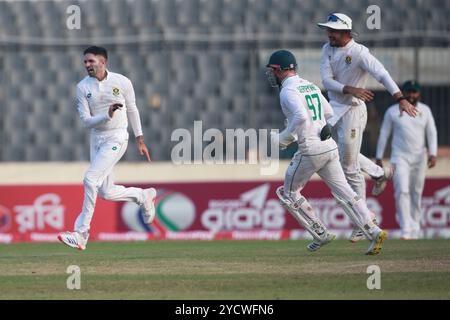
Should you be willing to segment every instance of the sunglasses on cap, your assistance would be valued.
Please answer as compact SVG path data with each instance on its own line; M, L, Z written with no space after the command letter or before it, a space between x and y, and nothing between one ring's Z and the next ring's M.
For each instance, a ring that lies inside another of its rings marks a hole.
M348 26L348 23L334 14L331 14L327 17L327 21L330 22L337 22L339 21Z

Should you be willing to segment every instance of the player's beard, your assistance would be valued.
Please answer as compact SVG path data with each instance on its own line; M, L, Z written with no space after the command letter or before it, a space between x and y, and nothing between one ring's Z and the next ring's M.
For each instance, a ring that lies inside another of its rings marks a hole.
M417 104L419 100L418 98L414 98L410 97L406 99L413 105L417 105Z
M268 81L271 87L278 87L282 84L281 83L278 78L277 78L273 72L274 71L267 71L266 74Z
M91 77L95 77L96 73L96 69L95 67L91 67L91 68L86 70L89 76Z
M329 37L329 43L331 47L340 47L340 40L335 36L331 36L333 37Z
M95 66L91 66L92 71L90 73L88 70L88 75L92 77L96 77L102 74L102 70L101 66L97 66L93 65Z
M277 86L280 87L281 87L282 81L278 78L276 77Z

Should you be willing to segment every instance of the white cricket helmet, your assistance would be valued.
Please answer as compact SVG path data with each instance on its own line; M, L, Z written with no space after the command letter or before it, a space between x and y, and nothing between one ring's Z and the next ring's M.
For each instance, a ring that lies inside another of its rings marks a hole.
M342 13L333 13L327 16L327 22L321 23L317 23L317 24L320 28L338 30L347 30L351 31L352 29L352 19L346 15Z

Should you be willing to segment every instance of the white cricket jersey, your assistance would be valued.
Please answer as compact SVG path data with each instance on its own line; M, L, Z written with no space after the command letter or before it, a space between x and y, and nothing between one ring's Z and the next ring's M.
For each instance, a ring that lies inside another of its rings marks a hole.
M434 119L430 108L419 101L417 104L418 114L415 118L411 117L404 113L400 117L399 105L395 104L389 107L384 116L377 147L376 158L382 159L389 136L393 133L392 142L391 162L395 163L398 158L408 159L414 159L418 156L423 155L426 151L426 143L428 144L428 148L430 155L437 156L437 132Z
M334 125L345 112L352 106L360 105L365 106L363 101L349 94L344 94L343 89L345 85L362 88L365 88L369 74L385 86L392 96L400 90L384 67L369 51L367 47L356 42L352 39L343 47L331 47L328 41L322 48L320 63L320 71L323 84L328 93L331 104L336 115L330 123Z
M106 133L112 130L116 130L120 129L127 130L129 118L135 137L142 135L142 129L140 119L139 112L136 106L134 89L130 80L126 77L120 74L107 71L107 77L101 81L94 77L87 76L77 84L77 108L81 119L85 127L92 129L92 133ZM110 106L115 103L121 103L123 107L115 111L112 118L109 117L108 112Z
M302 155L313 155L321 153L337 148L335 141L331 138L324 141L320 141L320 135L321 129L325 126L326 120L333 116L333 111L330 105L323 95L318 87L312 83L296 75L284 79L281 86L280 97L281 108L288 121L288 126L286 130L291 133L297 135L298 139L299 151Z

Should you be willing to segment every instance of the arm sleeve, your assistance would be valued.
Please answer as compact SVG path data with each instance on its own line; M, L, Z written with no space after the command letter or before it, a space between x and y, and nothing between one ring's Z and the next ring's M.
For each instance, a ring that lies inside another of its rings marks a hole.
M431 110L428 110L428 115L426 127L426 135L429 152L430 156L437 156L437 147L438 143L437 138L437 131L434 119Z
M280 132L278 137L280 146L284 148L288 146L293 142L297 141L297 139L296 135L290 132L289 132L287 128L286 128L281 132Z
M320 97L320 103L321 103L324 114L325 120L327 120L333 117L334 113L334 112L331 106L325 97L320 93L319 95Z
M384 155L385 149L387 142L388 139L391 134L392 130L392 123L391 112L389 112L389 108L384 117L378 140L376 154L376 158L378 159L382 159Z
M135 95L133 86L130 80L126 78L124 85L125 90L124 91L124 95L127 113L127 116L131 125L133 132L136 137L143 135L139 112L136 105Z
M77 85L77 94L76 92L77 100L77 108L79 115L84 127L91 129L96 127L106 122L111 120L107 112L103 114L99 114L95 116L92 116L89 107L88 102L81 88Z
M361 54L361 67L369 73L373 77L385 87L388 92L392 95L400 91L398 86L384 67L379 60L372 55L366 48Z
M339 82L334 79L334 76L328 56L326 47L323 47L321 54L320 63L320 72L322 80L323 85L327 91L331 91L339 93L343 93L343 89L345 85Z
M287 112L285 115L289 118L287 129L286 127L287 132L292 134L296 134L298 128L306 119L304 104L299 96L295 91L291 90L285 90L281 96L280 100L282 105L283 105Z

